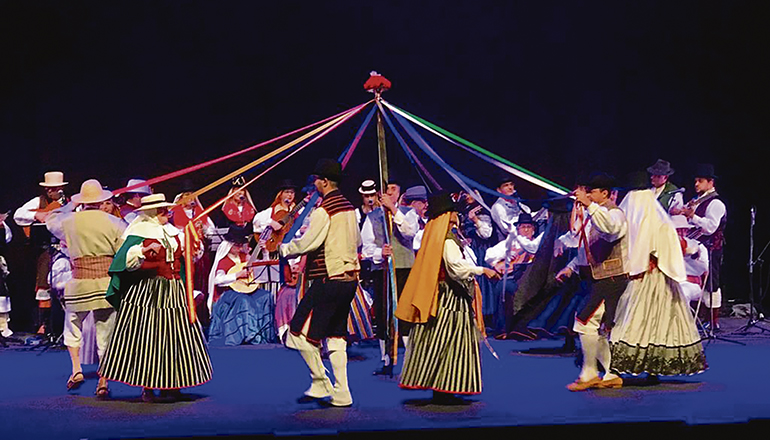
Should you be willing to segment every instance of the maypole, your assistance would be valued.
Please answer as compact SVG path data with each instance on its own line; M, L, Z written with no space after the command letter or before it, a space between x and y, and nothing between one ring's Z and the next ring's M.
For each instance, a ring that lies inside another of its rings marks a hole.
M395 312L398 301L394 259L392 253L384 259L383 292L387 292L387 300L384 305L387 309L387 315L388 319L386 337L386 350L391 360L391 365L396 365L397 359L399 334L398 329L398 322L395 316ZM381 192L385 193L389 181L385 132L383 121L382 107L378 105L377 118L377 135L380 182ZM391 82L376 72L371 71L369 80L364 84L364 88L375 94L375 103L380 103L382 93L388 90L391 86ZM393 230L392 214L386 209L382 209L385 216L385 229L384 240L387 245L392 244ZM377 323L382 326L385 323Z

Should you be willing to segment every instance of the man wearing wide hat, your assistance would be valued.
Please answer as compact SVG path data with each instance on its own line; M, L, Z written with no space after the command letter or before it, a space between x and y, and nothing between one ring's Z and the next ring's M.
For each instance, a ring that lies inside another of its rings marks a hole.
M50 286L48 278L51 262L51 256L49 249L52 244L52 236L45 227L45 222L52 211L66 204L67 199L64 193L64 187L69 183L64 180L63 172L54 171L45 173L43 182L38 183L44 189L43 194L32 199L14 212L14 221L23 228L33 247L37 264L35 293L38 304L38 334L51 333L51 299Z
M718 315L722 300L720 275L723 256L723 248L725 243L724 234L726 222L726 207L715 187L716 177L713 164L697 164L694 185L697 196L686 205L682 212L697 229L700 234L697 239L706 246L710 254L709 265L709 274L704 286L703 300L704 304L711 314L710 318L714 324L714 330L719 330Z
M120 208L120 215L129 225L138 215L137 209L141 208L141 199L144 197L152 194L152 190L147 184L133 189L123 194L124 202ZM146 183L146 181L142 179L138 179L134 178L129 180L126 185L126 187L130 187Z
M334 406L348 406L353 403L347 380L347 321L351 304L356 292L360 267L358 259L358 248L361 238L356 219L354 206L343 196L338 187L343 174L339 163L330 159L321 159L316 166L314 185L323 198L321 205L311 213L309 227L302 237L280 246L278 251L283 258L308 253L306 273L311 284L307 292L298 305L290 326L290 333L287 337L287 347L298 350L310 369L312 384L300 401L310 401L331 397L330 404ZM333 387L325 371L320 353L320 348L322 340L326 340L330 360L336 382Z
M497 191L506 197L499 197L491 207L491 215L496 227L496 233L498 241L505 239L512 230L515 229L515 223L522 212L531 213L531 208L517 200L515 185L512 178L509 174L505 173L498 178L497 185Z
M683 191L675 185L669 181L670 176L674 174L674 170L668 161L658 159L655 164L647 168L647 171L650 175L650 181L656 198L667 212L676 212L683 207Z
M377 196L377 190L375 180L364 180L358 190L358 191L362 198L362 206L356 209L356 216L360 228L362 228L367 215L379 206L379 202Z
M67 383L67 389L75 389L84 382L79 353L83 338L83 322L89 313L93 311L96 333L97 349L100 360L104 356L114 327L116 313L113 307L106 301L105 297L110 281L108 270L115 254L123 242L122 236L125 226L121 220L101 210L102 205L111 201L112 193L103 189L98 180L90 179L82 184L80 192L72 197L72 203L63 209L55 211L48 217L47 224L49 231L67 245L72 265L72 278L66 285L64 291L65 315L64 342L68 349L72 365L72 374ZM96 393L100 397L108 396L107 379L100 378ZM76 205L82 206L80 211L73 211Z
M574 192L576 202L585 207L589 218L578 233L579 246L577 255L556 276L557 280L564 280L577 272L591 283L587 302L576 315L573 330L579 334L583 356L583 364L579 378L566 387L571 391L581 391L591 388L614 387L623 382L617 375L610 373L611 354L607 336L613 325L618 301L628 283L628 270L627 253L628 245L626 216L610 199L610 193L616 186L615 179L604 173L597 173L591 177L587 183L588 192L579 186ZM598 375L597 362L601 363L606 372L603 378Z
M410 272L414 259L414 238L419 229L417 214L408 214L413 210L405 206L399 206L400 185L391 180L387 192L380 197L380 206L368 214L361 231L362 243L362 255L364 259L371 261L372 269L374 310L375 310L376 335L380 342L381 358L383 362L382 367L374 372L375 375L393 375L393 366L389 348L394 344L389 329L390 318L388 314L390 300L386 267L388 257L390 257L395 270L397 296L402 291ZM399 334L405 339L408 334L408 323L403 323L403 326L399 325ZM391 216L393 224L392 233L388 244L388 229L387 216ZM414 195L419 191L413 190Z

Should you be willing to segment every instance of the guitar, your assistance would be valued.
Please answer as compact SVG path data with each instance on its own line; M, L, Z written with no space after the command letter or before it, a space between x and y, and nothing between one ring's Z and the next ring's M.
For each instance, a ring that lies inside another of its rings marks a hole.
M295 220L295 216L307 203L308 197L305 197L289 211L282 211L276 214L276 217L272 219L283 225L280 230L273 230L273 228L268 226L264 229L269 233L267 237L264 241L264 246L267 251L271 253L276 251L282 242L284 237L291 228ZM262 235L265 235L264 231L260 238L262 241Z
M245 269L248 270L248 276L245 278L239 278L229 285L227 286L238 293L250 294L255 291L260 283L255 279L253 271L250 269L259 266L279 264L279 260L264 260L266 261L246 262L236 263L227 273L229 275L234 275Z

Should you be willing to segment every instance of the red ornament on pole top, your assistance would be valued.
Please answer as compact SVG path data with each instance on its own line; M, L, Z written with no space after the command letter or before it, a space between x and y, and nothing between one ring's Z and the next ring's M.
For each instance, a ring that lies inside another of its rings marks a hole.
M364 85L364 89L372 93L378 95L385 91L389 90L391 87L391 82L386 78L375 71L370 71L370 78L366 81Z

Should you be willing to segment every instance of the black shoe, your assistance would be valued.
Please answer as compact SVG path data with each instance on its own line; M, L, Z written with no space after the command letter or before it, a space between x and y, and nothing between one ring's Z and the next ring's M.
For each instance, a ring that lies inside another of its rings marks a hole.
M441 392L437 391L433 391L432 403L438 405L446 405L450 406L459 405L467 405L472 403L462 398L450 393Z
M372 374L376 376L385 375L392 377L393 377L393 365L385 365L379 369L374 371Z
M661 381L657 375L654 375L648 374L644 382L645 385L655 385L660 384Z
M300 404L314 403L324 401L322 400L324 399L315 397L304 395L296 399L296 402Z

